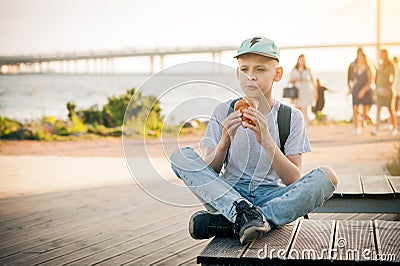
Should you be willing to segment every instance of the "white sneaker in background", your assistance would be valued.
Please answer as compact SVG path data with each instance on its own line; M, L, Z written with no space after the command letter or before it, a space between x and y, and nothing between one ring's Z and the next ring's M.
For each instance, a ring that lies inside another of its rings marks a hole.
M391 137L392 136L396 136L398 134L398 130L396 129L392 130L390 132Z
M371 134L375 136L379 135L378 134L378 130L375 128L374 127L371 131Z
M354 129L352 132L352 135L357 136L355 135L360 135L361 133L361 129L360 128L356 128L358 129Z

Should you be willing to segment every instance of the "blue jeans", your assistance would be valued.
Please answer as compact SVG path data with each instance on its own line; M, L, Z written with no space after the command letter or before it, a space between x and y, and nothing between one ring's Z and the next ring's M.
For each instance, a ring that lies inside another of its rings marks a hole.
M171 165L174 172L203 203L210 206L223 215L233 223L235 220L236 212L233 202L245 199L260 208L271 227L280 227L294 220L307 214L322 205L324 201L331 197L335 189L331 181L326 177L326 173L318 168L313 170L288 186L282 187L262 184L256 186L250 181L239 180L234 184L225 180L209 166L204 161L191 147L185 147L171 155Z

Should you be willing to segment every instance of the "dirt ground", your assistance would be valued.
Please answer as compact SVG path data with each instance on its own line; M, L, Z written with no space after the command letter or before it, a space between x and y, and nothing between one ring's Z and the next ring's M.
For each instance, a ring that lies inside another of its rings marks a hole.
M187 136L174 139L170 138L161 140L122 140L122 138L104 138L93 140L59 141L50 142L34 141L0 141L0 198L21 195L46 193L61 190L89 188L124 184L133 185L132 172L142 176L148 174L148 168L153 166L160 173L170 178L174 177L169 165L168 154L176 147L189 146L198 147L201 138ZM333 168L339 175L359 174L366 175L378 175L387 174L385 166L395 154L395 144L400 141L399 136L390 136L388 131L384 131L378 136L373 136L366 130L359 136L351 136L352 125L326 125L324 126L310 126L308 130L312 148L312 152L303 155L303 173L321 165L327 165ZM130 161L128 164L124 156L125 152L129 153Z

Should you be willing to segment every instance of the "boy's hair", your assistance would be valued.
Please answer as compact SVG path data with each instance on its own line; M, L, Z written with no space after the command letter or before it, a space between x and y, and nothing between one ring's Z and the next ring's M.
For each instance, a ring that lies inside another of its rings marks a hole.
M279 63L280 53L279 49L273 41L264 37L260 36L257 36L252 38L244 40L238 50L238 51L237 55L233 58L237 58L242 55L247 54L257 54L265 57L274 59L278 61Z

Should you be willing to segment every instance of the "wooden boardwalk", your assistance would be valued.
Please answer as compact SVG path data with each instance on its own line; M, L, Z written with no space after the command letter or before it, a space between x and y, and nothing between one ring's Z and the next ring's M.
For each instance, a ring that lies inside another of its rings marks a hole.
M282 227L271 231L254 241L242 246L237 238L214 238L199 255L197 261L203 265L297 265L306 263L311 265L340 264L352 265L356 260L358 264L365 263L369 265L374 264L396 263L400 262L400 222L396 221L370 220L353 220L347 221L299 219Z
M192 265L196 264L196 257L210 241L208 240L200 241L192 240L188 233L188 222L190 215L199 208L187 208L177 207L165 204L150 197L134 184L127 186L119 186L96 189L56 193L0 199L0 265L96 265ZM355 219L359 220L372 219L393 220L399 217L394 214L328 214L316 213L310 215L310 219Z

